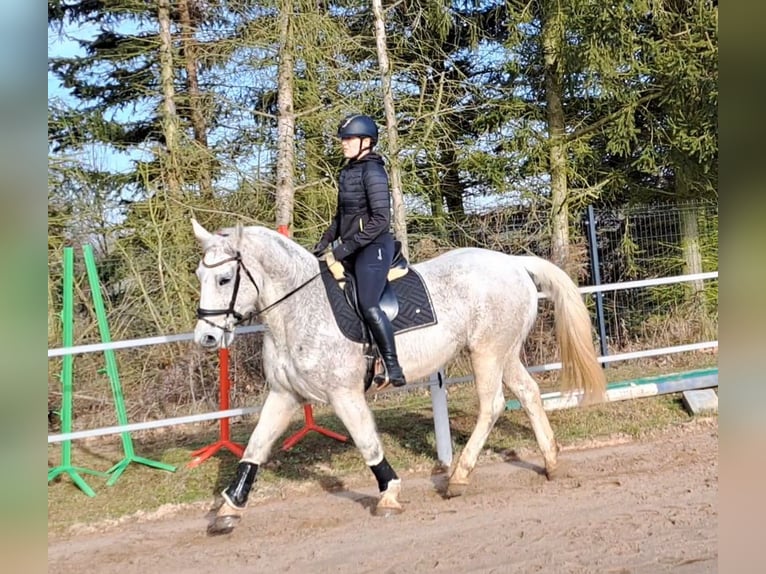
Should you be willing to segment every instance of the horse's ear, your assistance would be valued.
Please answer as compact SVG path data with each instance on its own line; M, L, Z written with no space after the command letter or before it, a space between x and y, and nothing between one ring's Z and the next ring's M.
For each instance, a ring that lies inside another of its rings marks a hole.
M200 243L204 246L208 244L213 237L213 235L208 231L200 224L193 218L191 218L191 221L195 236Z
M236 245L238 250L240 248L244 234L244 228L241 223L237 223L235 227L235 231L233 241L234 245Z

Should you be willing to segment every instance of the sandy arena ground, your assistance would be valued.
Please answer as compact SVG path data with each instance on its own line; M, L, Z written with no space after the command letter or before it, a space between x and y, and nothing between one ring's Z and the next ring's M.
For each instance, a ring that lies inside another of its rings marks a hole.
M698 573L718 572L718 418L705 418L672 428L642 441L612 443L564 450L560 456L565 469L561 477L549 482L538 473L541 456L527 452L518 461L480 465L474 472L471 485L464 496L445 501L435 489L444 476L403 476L403 514L382 519L371 515L377 489L371 475L369 486L324 491L316 487L307 493L254 501L239 527L228 536L207 537L208 505L195 505L90 531L82 528L64 537L48 539L49 574L137 574L290 572L316 574L474 573Z

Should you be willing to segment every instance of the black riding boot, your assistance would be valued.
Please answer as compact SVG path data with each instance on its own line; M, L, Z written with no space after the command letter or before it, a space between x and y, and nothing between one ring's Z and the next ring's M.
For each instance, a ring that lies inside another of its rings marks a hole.
M376 376L374 382L379 386L385 386L387 380L392 385L397 387L405 385L406 381L401 367L398 361L393 330L390 321L383 311L378 306L365 310L365 319L379 350L385 366L386 377Z

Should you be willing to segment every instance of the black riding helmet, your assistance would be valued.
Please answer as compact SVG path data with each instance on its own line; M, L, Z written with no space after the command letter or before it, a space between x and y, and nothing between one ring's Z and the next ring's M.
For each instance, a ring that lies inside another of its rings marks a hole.
M365 115L354 114L345 118L339 125L337 134L339 138L360 137L369 137L372 141L373 146L378 141L378 129L373 119Z

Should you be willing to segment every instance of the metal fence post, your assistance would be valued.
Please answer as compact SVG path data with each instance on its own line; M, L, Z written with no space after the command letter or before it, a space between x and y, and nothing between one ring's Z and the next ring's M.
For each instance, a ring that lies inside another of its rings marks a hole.
M451 435L450 431L445 379L443 370L440 370L430 376L430 393L431 395L437 456L440 463L447 467L451 465L453 453L452 452Z
M594 285L597 286L601 285L600 268L600 263L598 255L598 248L594 210L592 204L587 207L588 221L587 220L591 263ZM608 356L608 344L606 335L603 302L603 295L600 291L596 291L596 311L599 333L600 348L602 356Z

